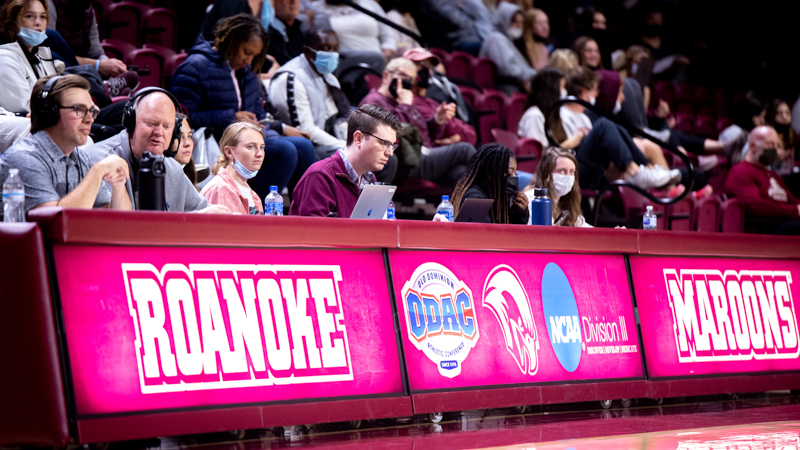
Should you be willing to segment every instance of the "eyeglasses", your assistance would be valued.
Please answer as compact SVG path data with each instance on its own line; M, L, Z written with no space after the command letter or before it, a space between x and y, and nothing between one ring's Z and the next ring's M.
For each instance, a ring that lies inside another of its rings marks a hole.
M94 107L90 109L84 106L80 105L74 106L59 106L59 109L70 109L74 110L76 117L83 119L87 113L91 113L93 120L97 118L99 114L100 110Z
M364 132L363 133L373 137L374 138L379 141L384 151L391 149L392 153L393 152L398 148L399 144L400 143L393 143L387 140L385 140L374 135L370 133Z

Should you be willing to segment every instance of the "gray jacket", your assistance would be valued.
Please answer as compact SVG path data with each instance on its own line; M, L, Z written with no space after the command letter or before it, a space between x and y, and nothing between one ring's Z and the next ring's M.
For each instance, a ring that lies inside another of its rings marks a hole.
M165 158L165 193L167 210L175 212L191 212L200 210L208 206L207 200L197 191L183 171L180 164L172 158ZM87 152L93 160L98 161L112 154L117 155L128 162L131 179L128 191L133 209L138 209L137 200L137 173L134 168L139 168L138 161L131 150L127 130L124 131L113 137L95 144L87 148Z

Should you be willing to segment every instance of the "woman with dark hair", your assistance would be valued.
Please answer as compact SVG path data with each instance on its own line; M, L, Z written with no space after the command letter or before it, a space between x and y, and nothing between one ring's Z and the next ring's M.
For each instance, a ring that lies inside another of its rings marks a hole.
M545 134L545 114L549 112L553 105L561 99L561 91L564 87L565 82L564 75L560 70L552 67L545 67L536 74L531 83L531 89L527 98L525 112L520 121L517 132L519 136L536 139L545 148L548 144L547 138ZM561 89L553 89L557 85Z
M479 148L477 153L471 160L455 188L452 195L455 216L457 216L460 208L467 198L486 199L493 199L494 203L490 215L491 223L508 224L527 224L529 219L528 200L525 194L519 191L517 176L517 161L510 149L498 143L490 143Z
M719 136L719 141L724 142L733 142L732 146L726 147L725 155L728 159L731 165L735 164L743 160L749 148L748 139L750 131L757 126L765 125L767 112L766 107L753 91L747 93L741 98L734 102L731 108L729 116L734 123L721 132Z
M533 189L539 187L548 188L552 205L552 217L555 225L579 227L591 227L584 219L581 208L581 196L577 170L578 162L573 151L551 146L542 156L538 164L530 185L525 189L525 193L530 201L533 197ZM559 222L560 215L565 212L565 217Z
M269 42L267 32L258 20L250 14L239 14L225 19L217 26L214 43L199 37L186 60L177 68L172 80L170 90L188 111L191 122L195 128L207 127L213 130L215 138L219 140L226 127L233 122L245 121L263 128L265 144L265 155L256 188L261 197L265 199L271 185L277 185L280 191L287 186L292 187L311 164L316 161L313 145L307 138L308 134L276 121L267 120L267 114L264 108L257 75L265 61Z

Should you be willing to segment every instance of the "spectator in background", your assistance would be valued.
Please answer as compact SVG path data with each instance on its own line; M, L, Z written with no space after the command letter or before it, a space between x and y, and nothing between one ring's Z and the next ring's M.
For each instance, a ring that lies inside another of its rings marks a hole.
M298 17L301 9L300 0L274 0L275 14L275 18L271 21L268 29L269 39L268 54L275 58L278 64L282 66L292 59L302 54L303 46L303 34L301 30L303 23Z
M691 64L690 60L673 49L669 42L664 35L664 16L663 12L658 5L654 2L652 7L645 12L642 23L642 27L641 38L639 44L646 48L655 60L653 68L653 74L661 76L659 78L680 82L685 81L686 76L685 67Z
M348 117L346 147L337 151L331 156L313 164L302 177L295 190L289 215L328 217L333 213L342 218L350 218L361 191L365 185L374 183L375 177L372 172L383 170L396 148L397 133L401 125L397 118L389 112L374 105L361 105Z
M447 186L454 186L464 171L466 165L475 153L475 148L467 142L459 142L461 135L447 135L459 125L453 122L456 111L455 104L442 103L437 105L433 113L426 116L415 105L415 96L412 89L417 77L417 69L415 63L405 58L396 58L389 63L383 73L381 87L374 89L362 100L361 105L370 104L377 105L393 114L402 122L410 124L419 131L422 147L418 165L410 169L408 176L414 178L421 178Z
M126 162L130 175L131 189L127 192L134 209L138 209L138 179L137 175L140 161L147 151L155 155L161 155L172 146L178 102L169 92L159 88L150 88L137 92L129 102L135 112L132 117L128 116L127 120L131 121L128 127L117 135L89 147L86 152L96 161L115 154ZM230 213L226 207L208 204L185 175L179 163L172 158L164 158L165 174L165 201L167 210L178 212Z
M521 44L523 40L523 14L518 5L508 2L501 2L497 7L494 17L494 24L496 28L483 42L479 53L480 57L488 58L494 61L497 67L497 89L509 94L515 93L521 90L527 91L531 80L536 73L514 43L516 41Z
M533 199L534 192L533 188L542 187L548 188L552 205L552 216L554 224L562 226L579 227L593 227L584 220L581 208L581 196L577 168L578 162L573 151L555 147L551 147L544 152L537 166L536 171L530 184L524 191L529 201ZM557 222L563 212L567 214L560 223Z
M491 15L481 0L421 0L418 8L412 13L419 28L430 45L448 50L460 50L477 56L482 43L494 29L490 19Z
M233 214L252 215L264 215L264 209L259 195L249 187L248 181L256 175L262 165L265 153L264 139L260 127L248 122L238 122L228 126L225 130L220 141L221 154L211 170L215 177L202 189L201 194L207 199L210 204L226 206Z
M748 137L749 149L743 161L732 167L726 179L724 188L727 195L738 199L745 205L747 225L754 228L760 233L789 234L796 235L800 234L800 201L790 193L780 176L769 168L777 160L780 141L777 132L770 126L758 126L751 131Z
M190 126L187 117L182 113L177 113L178 118L180 119L182 124L181 129L181 137L180 141L175 141L170 148L171 152L175 152L174 158L183 168L184 173L196 188L198 180L198 175L196 167L192 157L194 148L193 131Z
M551 54L548 63L548 65L553 67L559 70L563 73L567 73L579 65L579 59L576 53L569 49L555 49Z
M782 148L788 150L794 150L795 146L795 133L792 127L792 113L787 101L782 99L776 99L772 101L767 109L766 119L766 123L774 128L778 134ZM781 155L778 156L780 160L788 159L786 157L780 158Z
M264 165L255 190L265 198L271 185L277 185L281 191L288 186L290 190L302 174L316 159L311 143L306 139L307 133L277 121L266 121L268 126L260 125L266 118L257 74L265 60L268 42L267 32L256 18L248 14L238 14L222 21L217 28L217 35L213 44L200 37L187 58L176 70L172 78L170 90L188 111L191 122L196 128L207 127L212 129L215 139L219 140L225 128L232 122L245 121L264 127L265 149Z
M440 103L452 103L456 104L456 117L461 120L470 124L474 127L478 123L472 107L465 101L458 86L451 82L443 72L445 69L438 57L422 47L418 47L404 52L403 57L412 61L416 64L418 72L418 86L425 89L425 96ZM425 74L423 69L427 69L429 77L427 81L428 87L424 86L425 82L424 78Z
M586 36L581 36L573 43L573 50L578 56L580 61L580 65L595 70L602 69L604 68L598 44L593 38Z
M578 37L587 36L595 40L599 47L604 67L611 67L611 53L612 49L608 29L608 21L606 16L599 8L591 6L579 7L575 10L576 16L575 20L576 28L574 36ZM574 47L574 41L570 42Z
M0 159L0 184L4 183L10 169L18 169L25 188L24 212L38 207L55 206L74 208L106 207L121 210L131 210L131 204L125 187L130 171L124 160L115 155L107 155L94 159L84 150L78 147L85 145L95 116L98 112L89 94L89 83L78 75L67 75L61 77L45 76L38 80L32 90L31 135L6 151ZM41 97L46 88L49 92L45 99ZM57 112L53 115L52 104Z
M381 2L384 9L388 10L387 18L393 22L419 35L421 34L411 13L418 5L418 0L399 0L385 1ZM397 49L395 56L401 56L408 50L421 47L421 44L408 35L397 30L391 30L394 32Z
M733 124L727 127L719 136L719 141L724 142L734 141L730 147L730 151L725 154L731 164L736 164L743 159L749 148L749 143L748 134L755 126L761 126L766 124L766 107L754 92L748 92L746 95L734 102L729 115L733 122Z
M549 39L550 31L549 19L546 13L540 9L529 9L524 12L523 27L523 37L521 43L518 41L518 47L527 60L530 66L537 70L539 70L548 64L549 52L553 50L547 46L547 40Z
M532 81L531 88L527 96L525 112L519 123L517 133L521 137L532 138L538 141L543 148L548 148L549 144L545 132L545 116L562 97L561 92L566 92L564 73L554 67L546 67L539 71Z
M463 175L458 181L452 195L455 217L457 215L465 200L469 198L494 200L489 218L491 223L502 224L524 224L529 223L528 199L524 193L519 190L519 186L510 182L517 179L517 162L511 150L499 143L490 143L481 147L470 161Z

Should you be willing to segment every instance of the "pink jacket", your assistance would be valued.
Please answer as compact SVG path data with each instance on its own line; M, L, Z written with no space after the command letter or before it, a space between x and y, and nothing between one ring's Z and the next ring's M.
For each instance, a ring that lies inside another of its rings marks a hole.
M213 179L202 189L201 193L208 201L211 204L227 206L233 213L238 213L244 215L249 215L248 199L242 195L237 185L239 185L228 172L226 168L221 168L214 179ZM262 202L257 193L250 189L250 193L257 209L262 215L264 211Z

